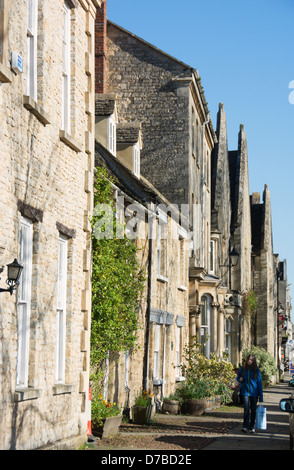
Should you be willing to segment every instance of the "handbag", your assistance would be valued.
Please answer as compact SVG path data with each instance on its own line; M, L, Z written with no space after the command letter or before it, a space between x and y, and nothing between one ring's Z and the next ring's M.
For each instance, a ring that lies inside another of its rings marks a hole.
M256 428L263 430L266 430L267 428L266 409L266 408L262 406L258 406L256 412L256 425L255 423Z

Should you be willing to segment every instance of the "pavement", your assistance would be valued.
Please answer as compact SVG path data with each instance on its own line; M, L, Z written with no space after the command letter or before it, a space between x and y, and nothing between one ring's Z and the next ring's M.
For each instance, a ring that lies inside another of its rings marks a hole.
M291 377L289 373L285 373L284 383L276 384L264 390L264 402L263 404L266 409L267 421L267 428L265 431L257 430L255 434L244 434L239 426L235 427L226 434L221 436L201 450L277 450L281 451L286 450L290 450L289 427L289 414L281 411L279 408L279 403L282 398L289 397L294 389L289 387L288 383Z
M183 452L198 450L206 451L221 450L290 450L289 427L289 414L281 411L278 404L282 398L289 397L294 390L287 385L292 376L286 373L283 383L275 384L264 390L264 401L263 405L266 409L267 419L267 430L256 430L255 434L245 434L241 431L243 418L243 407L235 408L235 413L224 413L215 409L199 417L178 415L157 415L156 424L149 426L121 426L119 433L116 437L97 440L90 446L90 450L111 451L136 451Z

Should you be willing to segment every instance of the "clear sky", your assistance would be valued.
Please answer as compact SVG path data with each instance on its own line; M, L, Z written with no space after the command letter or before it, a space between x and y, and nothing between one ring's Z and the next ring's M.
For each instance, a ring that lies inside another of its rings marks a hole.
M223 102L227 118L229 151L238 148L238 135L240 124L244 124L247 136L250 192L262 192L266 183L269 187L271 198L274 251L279 254L281 260L287 258L288 274L288 281L291 285L291 293L294 305L294 245L293 241L294 223L293 216L294 194L294 100L290 95L292 90L294 95L294 0L208 0L107 0L107 15L109 19L192 67L198 69L213 123L216 129L216 117L219 103Z

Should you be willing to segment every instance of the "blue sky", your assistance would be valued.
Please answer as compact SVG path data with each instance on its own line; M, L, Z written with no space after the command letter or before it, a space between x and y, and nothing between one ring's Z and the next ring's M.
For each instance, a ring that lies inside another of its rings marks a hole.
M269 187L271 197L274 252L279 253L280 259L287 258L288 272L288 282L292 284L291 293L294 303L294 245L292 241L294 228L293 210L294 200L294 106L289 100L289 96L292 90L289 85L294 78L294 43L293 38L294 0L247 0L243 2L235 0L211 0L209 2L194 0L108 0L107 15L109 19L199 71L214 126L219 103L223 101L227 117L229 150L237 149L240 124L244 124L247 136L250 192L262 192L266 183Z

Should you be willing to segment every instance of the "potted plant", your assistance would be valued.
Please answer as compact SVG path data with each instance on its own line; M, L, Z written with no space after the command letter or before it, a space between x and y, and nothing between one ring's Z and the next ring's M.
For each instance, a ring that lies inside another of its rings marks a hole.
M132 419L135 424L144 424L150 420L153 414L153 395L147 390L142 390L136 397L134 406L132 408Z
M205 379L197 379L192 383L188 383L179 388L178 391L179 396L182 398L183 402L182 411L189 414L196 415L202 415L210 406L207 399L212 396L212 390L210 381Z
M117 434L122 420L122 416L120 407L118 407L116 403L111 403L103 399L102 394L98 397L93 396L91 403L91 421L92 431L93 435L101 438L106 437L112 436Z
M164 397L163 400L162 411L165 413L177 414L179 413L180 401L177 395L175 394L171 394L167 397Z

